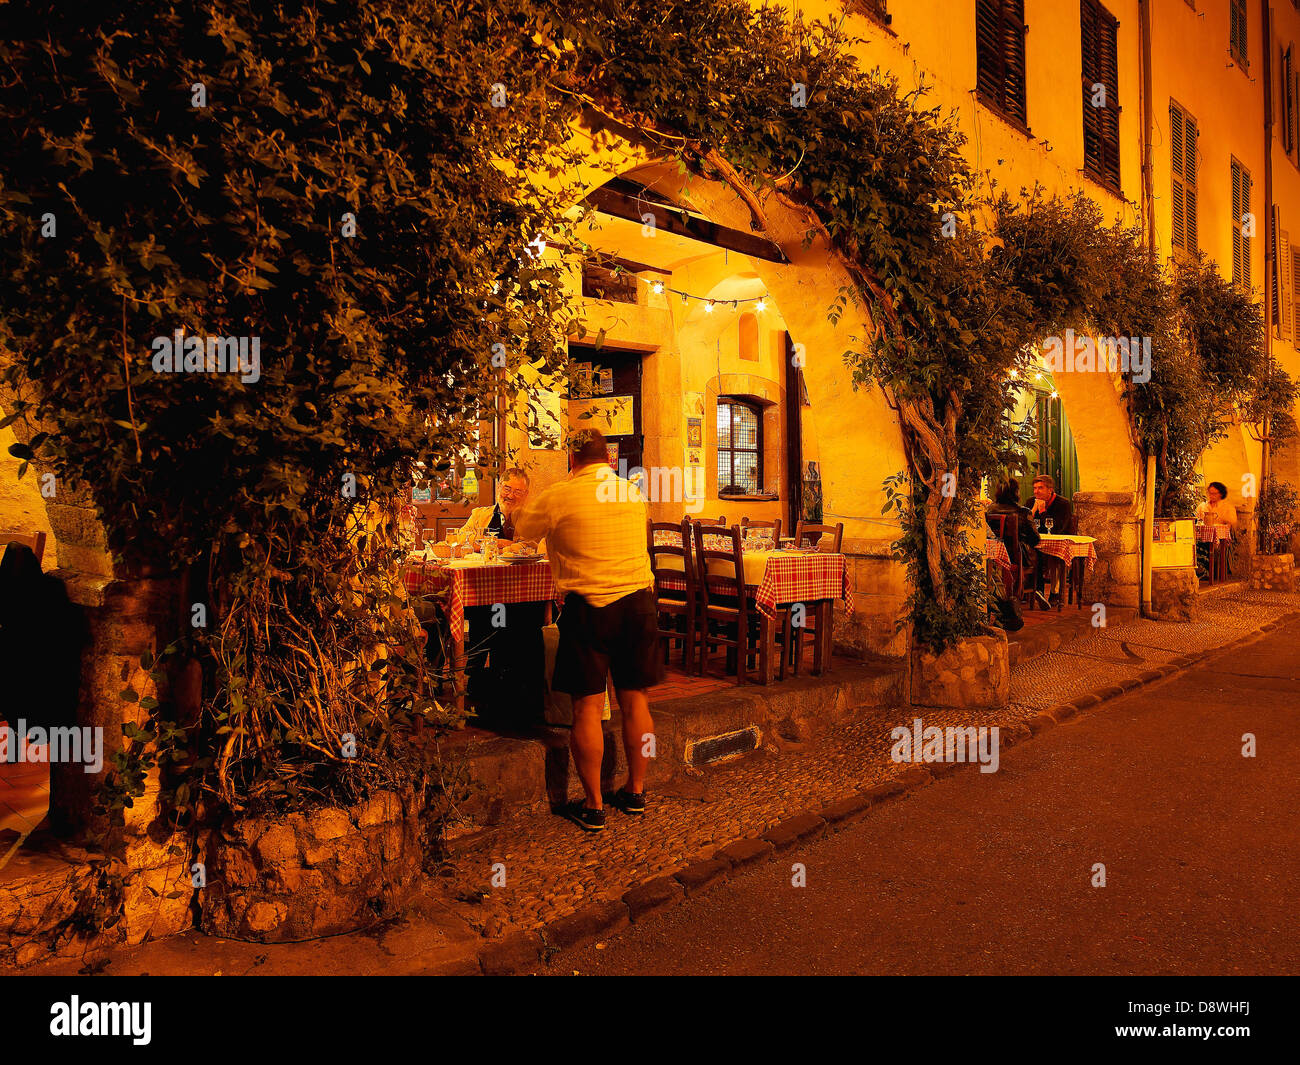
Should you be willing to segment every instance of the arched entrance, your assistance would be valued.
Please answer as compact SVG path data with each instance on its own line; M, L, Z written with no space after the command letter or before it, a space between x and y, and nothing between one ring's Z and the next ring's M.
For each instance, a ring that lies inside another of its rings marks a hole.
M804 247L809 221L773 196L764 202L766 229L754 232L750 210L729 185L679 173L675 164L653 159L628 141L575 128L575 141L584 153L581 184L588 204L601 202L597 190L614 189L634 202L642 196L652 219L666 210L701 222L676 231L603 212L585 242L646 281L635 304L606 300L587 305L588 323L611 349L641 353L643 461L647 465L703 471L705 513L790 519L804 512L806 499L820 498L823 521L843 523L856 593L853 625L841 627L847 644L878 654L904 654L907 642L894 629L906 595L903 569L890 555L899 525L881 515L882 481L907 468L897 420L877 387L855 389L843 355L871 335L865 312L852 304L833 322L828 311L852 281L835 254L819 239ZM743 494L723 494L718 463L739 461L719 446L719 408L747 404L763 429L762 469ZM509 442L535 470L555 472L555 460L533 453L518 431ZM750 235L780 250L778 256L752 252L743 238ZM729 233L709 244L710 229Z

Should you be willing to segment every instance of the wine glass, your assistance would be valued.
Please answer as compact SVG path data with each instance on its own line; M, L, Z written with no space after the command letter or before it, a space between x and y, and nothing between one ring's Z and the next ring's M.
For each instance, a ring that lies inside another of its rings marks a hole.
M1054 520L1051 516L1047 516L1044 522L1047 532L1050 536L1054 525Z

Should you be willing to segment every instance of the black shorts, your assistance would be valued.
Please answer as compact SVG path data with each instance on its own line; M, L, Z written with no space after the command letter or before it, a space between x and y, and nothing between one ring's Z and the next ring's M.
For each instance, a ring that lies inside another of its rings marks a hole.
M603 607L594 607L576 592L566 596L558 623L560 634L553 681L554 689L577 698L598 694L606 690L607 678L612 673L615 689L642 690L659 683L663 676L657 629L657 610L653 591L647 588L630 594Z

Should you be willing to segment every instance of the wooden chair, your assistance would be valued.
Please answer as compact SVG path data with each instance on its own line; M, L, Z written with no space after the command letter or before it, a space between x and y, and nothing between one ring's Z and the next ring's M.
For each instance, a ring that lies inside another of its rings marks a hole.
M47 538L47 534L42 531L31 533L24 533L0 531L0 550L10 543L18 543L30 548L36 556L38 563L42 563Z
M995 513L984 515L996 536L1006 548L1011 562L1011 572L1002 574L1004 586L1008 598L1019 599L1023 591L1023 553L1019 535L1019 515L1012 513Z
M807 534L818 551L830 553L839 553L841 549L844 526L842 522L831 525L810 523L799 519L796 525L796 530L794 539L796 546L801 545Z
M799 676L803 654L803 641L805 636L811 636L814 652L814 671L820 674L824 667L824 657L818 624L823 607L816 608L806 614L803 626L794 626L792 611L784 606L781 610L782 636L782 657L779 670L779 678L784 680L787 658L791 658L794 676ZM805 535L812 539L818 551L826 553L839 553L842 545L844 526L842 522L830 525L805 522L801 519L796 523L795 546L802 545ZM833 604L826 604L823 609L833 609Z
M693 663L698 623L696 576L693 560L691 526L686 518L679 524L650 522L647 527L648 547L657 603L657 631L663 646L664 659L667 663L672 640L681 640L683 669L688 673ZM675 534L679 539L677 543L655 544L655 532ZM686 590L664 588L665 579L684 578ZM660 558L666 556L682 559L681 569L661 564ZM669 627L664 626L664 618L670 618Z
M712 652L719 648L726 649L729 661L734 655L737 684L745 684L749 658L756 648L760 661L761 675L766 676L771 650L770 630L763 622L747 591L744 578L742 538L739 526L724 527L696 524L691 527L694 534L694 552L699 600L699 674L703 675ZM730 542L725 549L705 548L705 536L726 537ZM757 620L757 649L751 640L751 624Z
M779 518L772 521L751 520L746 515L741 518L741 528L742 538L748 538L750 529L771 530L772 539L774 544L779 544L781 534L782 522Z
M717 520L686 515L682 521L687 522L692 525L701 523L726 527L727 524L725 515L720 516Z

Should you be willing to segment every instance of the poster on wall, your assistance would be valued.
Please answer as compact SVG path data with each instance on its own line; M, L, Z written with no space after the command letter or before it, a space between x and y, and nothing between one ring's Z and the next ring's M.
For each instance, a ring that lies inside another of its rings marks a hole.
M688 418L703 418L704 414L704 392L687 392L684 398L684 409L685 413Z
M590 428L597 429L606 436L628 436L634 434L634 409L632 396L614 396L575 401L570 403L570 427L575 430Z
M614 390L613 369L608 367L601 367L598 372L599 374L599 392L604 395L608 395L612 394Z
M687 419L687 433L686 444L688 448L702 448L702 418L691 417Z
M538 450L559 450L561 443L564 399L560 393L550 389L542 389L529 396L527 414L527 428L530 448Z
M607 460L611 466L617 469L619 460L619 447L618 443L606 442L607 456Z
M686 462L687 466L703 466L703 451L699 448L688 448Z
M427 485L423 487L414 487L412 490L412 502L416 504L427 504L432 502L432 488Z

